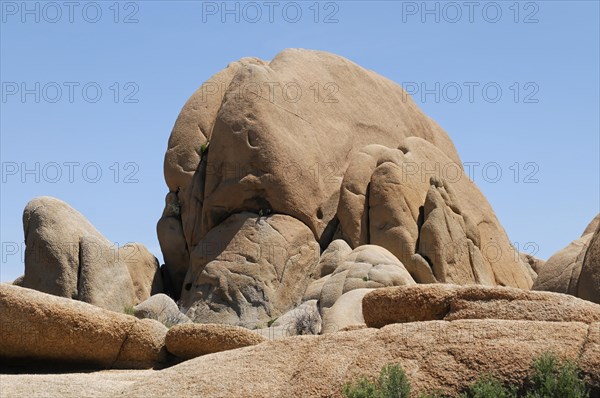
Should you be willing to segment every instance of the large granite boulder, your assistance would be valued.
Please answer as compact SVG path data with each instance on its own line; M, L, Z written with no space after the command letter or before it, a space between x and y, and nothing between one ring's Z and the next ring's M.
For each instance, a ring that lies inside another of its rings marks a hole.
M167 268L176 284L183 279L194 249L208 232L232 214L242 211L263 212L286 214L305 224L324 248L331 240L337 226L336 215L341 182L348 165L362 147L375 143L396 148L406 136L420 137L438 148L458 165L460 160L450 139L438 125L421 112L412 100L400 86L339 56L319 51L289 49L279 53L270 63L252 58L238 61L206 82L185 105L174 127L165 159L165 177L170 190L165 209L158 226L160 240Z
M86 218L63 201L50 197L38 197L29 202L24 211L23 220L26 247L25 254L25 271L21 286L56 295L79 300L122 313L124 308L136 304L163 289L161 276L157 259L141 244L135 243L118 248L95 229Z

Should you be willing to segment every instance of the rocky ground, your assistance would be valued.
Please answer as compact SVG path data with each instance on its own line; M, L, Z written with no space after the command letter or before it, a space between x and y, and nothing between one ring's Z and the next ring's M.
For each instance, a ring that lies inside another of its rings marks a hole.
M450 137L432 120L424 115L400 86L343 58L323 52L289 48L269 62L253 58L239 59L204 83L185 104L170 135L165 161L165 178L169 191L156 228L165 264L160 263L143 245L135 243L115 248L83 215L58 198L35 197L24 209L25 274L10 284L0 284L0 396L5 397L114 397L341 397L343 386L361 376L375 377L384 365L397 362L405 370L416 391L434 391L455 395L483 374L490 373L505 383L522 384L529 378L532 361L547 351L574 362L594 396L600 396L600 215L593 219L580 237L545 261L515 250L486 198L465 173ZM337 83L336 96L303 96L295 101L249 89L294 83L306 94L314 81Z

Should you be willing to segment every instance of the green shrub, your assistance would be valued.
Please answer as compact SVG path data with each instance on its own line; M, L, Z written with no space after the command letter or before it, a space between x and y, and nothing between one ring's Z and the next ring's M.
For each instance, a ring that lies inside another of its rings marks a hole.
M123 312L128 315L134 316L135 312L133 306L132 306L129 305L124 307L124 311Z
M379 391L375 383L372 383L365 378L360 378L353 384L345 384L343 391L347 398L376 398L380 397Z
M516 386L507 386L491 375L485 375L481 377L464 392L458 398L515 398L519 397L532 398L589 398L589 392L585 383L580 376L576 366L571 360L563 361L553 353L545 353L535 360L532 365L533 371L528 384L520 389ZM349 398L402 398L409 397L411 389L410 383L403 369L398 365L388 365L382 368L378 381L372 382L365 378L361 378L354 383L349 383L344 386L343 393ZM444 397L439 391L427 394L421 394L419 398L440 398Z
M378 382L371 382L364 378L359 379L355 384L345 384L343 391L348 398L408 398L411 390L410 383L403 369L398 365L386 365L381 370Z
M589 393L584 382L580 377L576 365L570 361L562 361L555 354L549 353L545 353L533 362L533 367L534 371L526 398L585 398L589 397Z
M506 387L502 382L490 375L485 375L477 380L474 384L469 387L466 393L464 393L459 397L464 398L517 398L516 389Z

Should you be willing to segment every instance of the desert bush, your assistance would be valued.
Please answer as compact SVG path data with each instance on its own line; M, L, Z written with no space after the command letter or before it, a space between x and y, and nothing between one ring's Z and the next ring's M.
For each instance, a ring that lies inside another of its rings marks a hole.
M485 375L476 381L473 385L469 386L468 391L460 395L461 398L517 398L516 388L505 386L502 382L490 375Z
M386 365L381 369L378 382L371 382L365 378L361 378L354 384L345 384L343 392L349 398L409 398L411 389L410 383L403 369L398 365Z
M320 319L318 313L311 311L299 311L295 316L288 327L288 333L291 335L315 335L319 333L318 327Z
M133 306L127 305L129 306L125 306L123 312L128 315L134 316L135 312Z
M545 353L535 360L533 364L534 371L531 379L526 398L585 398L589 397L589 392L586 387L585 383L581 378L575 364L569 360L562 361L557 355L550 353Z

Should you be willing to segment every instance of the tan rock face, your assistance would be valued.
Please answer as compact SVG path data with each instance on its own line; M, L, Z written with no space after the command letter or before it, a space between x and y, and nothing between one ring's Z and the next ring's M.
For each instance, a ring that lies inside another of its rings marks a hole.
M0 357L4 359L26 359L39 362L82 364L113 368L147 368L163 364L166 360L164 341L167 329L158 322L149 320L140 321L134 317L105 310L89 304L6 284L0 284Z
M119 254L112 245L108 245L100 238L89 236L83 236L80 240L80 260L81 268L78 280L78 293L76 299L108 309L119 312L123 312L124 308L131 305L137 301L135 295L133 282L125 263L118 258Z
M181 301L187 315L197 323L218 323L247 326L253 328L284 313L300 303L303 294L318 263L319 247L311 231L301 222L291 217L277 214L263 217L247 212L232 215L208 234L194 249L191 259L192 263L185 280Z
M591 301L600 304L600 225L599 225L591 238L583 259L581 271L577 287L577 296L583 299Z
M347 170L342 184L338 212L341 234L353 247L367 243L378 245L387 249L400 260L418 283L430 283L437 282L512 286L529 289L533 282L532 277L516 251L511 245L506 234L484 196L457 164L440 149L423 139L411 137L402 141L397 150L374 144L363 148L353 159Z
M106 309L122 312L126 306L132 305L144 300L154 293L162 291L163 287L157 259L142 245L138 243L128 244L118 249L97 231L81 214L64 202L50 197L41 197L33 200L26 206L23 217L26 243L25 270L22 286L63 297L67 297L90 303Z
M253 331L240 327L212 324L181 324L173 327L168 331L166 339L166 346L168 351L179 358L185 359L189 359L208 354L235 349L258 344L266 340L264 337Z
M591 233L593 234L597 229L600 225L600 213L598 213L587 226L581 236L583 237L584 236Z
M589 323L600 322L600 306L568 295L546 292L525 291L513 288L435 284L378 289L364 296L362 303L364 319L368 327L381 327L388 324L420 321L470 319L494 319L563 322L578 322Z
M63 297L76 298L78 294L78 279L80 239L84 236L89 236L95 238L106 246L110 246L110 242L95 229L84 216L64 202L51 197L40 197L34 199L27 204L23 214L23 223L26 248L25 253L25 274L22 286Z
M581 272L586 250L593 235L588 233L572 242L564 248L552 255L539 270L537 278L531 290L546 291L569 294L577 297L577 287Z
M291 49L283 51L269 63L255 59L244 59L231 65L204 84L190 99L181 112L171 136L165 162L165 176L172 194L167 197L167 206L158 226L158 233L167 266L176 286L189 264L185 264L189 255L206 234L230 215L243 211L281 213L297 219L307 225L323 246L328 244L336 228L335 218L341 181L349 162L363 146L375 143L396 147L407 136L421 137L439 148L456 163L461 164L452 142L441 128L421 112L400 86L339 56L317 51ZM210 146L203 152L202 145L208 142Z
M139 382L123 393L124 397L151 396L193 396L199 392L206 396L215 397L245 396L252 397L342 397L343 385L363 375L376 378L382 366L391 363L400 364L406 372L415 390L419 392L431 392L439 388L442 393L454 395L485 373L492 373L505 382L520 384L528 377L533 360L544 352L552 351L563 357L577 361L597 390L600 368L598 364L598 324L499 320L483 320L437 321L390 325L380 329L367 329L316 336L302 336L281 340L266 342L258 346L196 358L160 372L150 379Z

